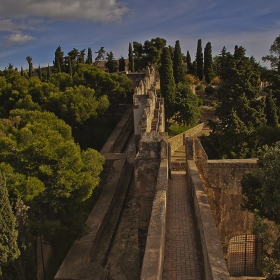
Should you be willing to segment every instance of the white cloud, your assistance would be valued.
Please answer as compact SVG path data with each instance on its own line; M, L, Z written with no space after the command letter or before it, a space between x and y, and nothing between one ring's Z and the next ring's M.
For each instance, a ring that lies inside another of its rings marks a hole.
M123 4L114 0L47 0L49 1L41 0L1 0L0 5L0 18L23 17L27 16L48 18L56 20L67 20L71 21L76 20L80 20L92 22L112 22L120 20L128 12L128 8Z
M6 37L6 41L3 43L8 46L9 46L13 45L26 43L28 41L34 40L35 38L29 35L25 35L20 33L14 33L16 34L12 34Z

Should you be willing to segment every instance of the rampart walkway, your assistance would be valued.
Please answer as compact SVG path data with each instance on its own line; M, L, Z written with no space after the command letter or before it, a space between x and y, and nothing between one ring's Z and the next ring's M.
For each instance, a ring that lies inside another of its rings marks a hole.
M166 236L165 255L164 262L163 279L166 280L184 280L195 280L204 279L203 272L204 271L202 253L200 242L192 200L190 187L187 185L186 172L184 171L172 171L172 179L169 180L167 206ZM185 157L184 146L181 146L172 156L172 160L177 161L185 161Z

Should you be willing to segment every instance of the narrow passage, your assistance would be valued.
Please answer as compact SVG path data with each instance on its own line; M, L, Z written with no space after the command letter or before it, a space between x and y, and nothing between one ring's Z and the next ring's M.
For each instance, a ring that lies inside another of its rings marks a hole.
M172 179L169 180L169 184L167 204L166 242L165 249L164 269L163 274L163 280L204 280L203 270L204 272L202 253L195 215L191 195L191 191L189 186L187 186L186 175L185 171L172 171Z

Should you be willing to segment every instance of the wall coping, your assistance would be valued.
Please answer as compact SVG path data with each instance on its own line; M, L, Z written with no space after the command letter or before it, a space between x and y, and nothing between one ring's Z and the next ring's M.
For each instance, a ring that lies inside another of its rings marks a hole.
M144 257L143 262L141 274L141 280L161 280L162 276L164 260L165 239L166 217L166 205L168 185L168 164L167 159L163 159L160 164L160 167L157 182L156 191L153 203L152 211L149 225Z

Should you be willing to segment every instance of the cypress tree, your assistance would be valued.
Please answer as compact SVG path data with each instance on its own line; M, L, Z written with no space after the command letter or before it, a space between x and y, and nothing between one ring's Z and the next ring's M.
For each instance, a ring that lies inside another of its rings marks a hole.
M62 69L60 68L63 68L64 64L64 51L63 53L60 46L56 49L55 54L55 58L53 62L53 65L57 72L61 72Z
M161 93L165 100L166 116L166 120L170 119L173 115L174 114L175 94L175 88L176 90L175 82L173 74L173 70L172 61L170 56L170 52L168 47L164 47L163 50L161 57L160 78L160 83Z
M173 65L173 73L176 85L177 84L181 82L184 83L186 80L184 68L183 61L180 44L179 40L177 40L175 44L174 56Z
M135 72L134 61L133 53L132 48L132 46L130 42L129 45L129 69L131 72Z
M121 58L119 60L119 72L121 72L125 71L125 60L122 55Z
M209 84L214 77L213 65L212 52L212 47L210 42L208 42L204 50L204 74L206 82Z
M264 112L266 116L267 122L267 126L273 127L277 127L278 126L278 122L277 107L273 99L271 91L270 93L268 93L265 99L265 107Z
M49 64L48 63L47 74L47 80L49 80L51 76L51 72Z
M40 81L42 81L42 73L40 65L39 64L38 73Z
M20 254L17 244L17 239L18 233L16 229L16 219L13 213L12 208L9 201L7 188L5 176L1 171L0 176L0 202L1 200L0 207L0 245L1 243L0 250L0 278L1 276L1 267L7 265L12 261L16 259Z
M28 63L29 67L29 78L32 77L32 57L28 56L27 55L26 59Z
M93 62L92 51L90 47L88 49L87 62L86 60L87 64L91 65Z
M23 67L21 65L21 75L23 78L24 74Z
M186 60L187 66L187 73L190 74L192 73L192 66L191 57L189 51L187 51L187 56Z
M203 58L202 47L202 43L201 39L198 40L197 49L196 57L197 69L197 75L200 81L201 80L203 79Z
M71 77L73 76L72 65L70 56L68 54L68 71Z

